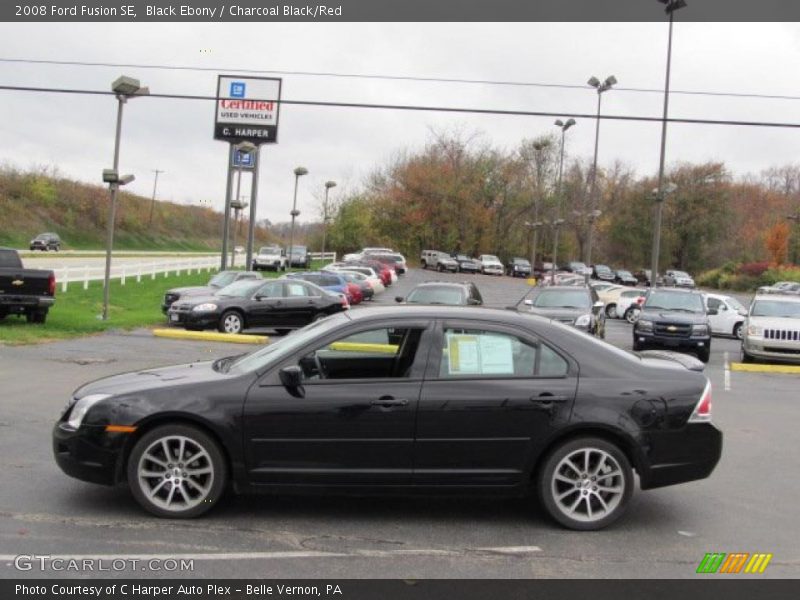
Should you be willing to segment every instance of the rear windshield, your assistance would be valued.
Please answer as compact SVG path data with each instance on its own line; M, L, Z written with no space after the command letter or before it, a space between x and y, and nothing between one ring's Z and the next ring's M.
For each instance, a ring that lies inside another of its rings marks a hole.
M465 304L466 297L464 291L459 288L448 286L426 286L413 290L406 299L408 303L431 304L460 305Z
M578 289L574 290L555 290L551 291L545 290L538 294L533 302L533 306L541 308L588 308L592 305L590 294L584 289Z

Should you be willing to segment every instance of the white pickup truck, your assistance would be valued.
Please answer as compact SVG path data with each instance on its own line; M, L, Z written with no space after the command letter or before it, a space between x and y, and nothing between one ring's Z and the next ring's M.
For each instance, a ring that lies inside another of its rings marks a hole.
M279 246L265 246L260 248L257 255L253 258L252 269L254 271L263 270L286 271L287 265L287 258L284 250Z

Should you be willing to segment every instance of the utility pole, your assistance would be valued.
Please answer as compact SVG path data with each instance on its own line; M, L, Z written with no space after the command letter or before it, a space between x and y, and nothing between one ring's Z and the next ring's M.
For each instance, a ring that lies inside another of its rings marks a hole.
M154 213L158 177L160 173L164 173L165 171L157 169L151 170L155 173L154 184L151 203L149 215L148 224L152 224Z

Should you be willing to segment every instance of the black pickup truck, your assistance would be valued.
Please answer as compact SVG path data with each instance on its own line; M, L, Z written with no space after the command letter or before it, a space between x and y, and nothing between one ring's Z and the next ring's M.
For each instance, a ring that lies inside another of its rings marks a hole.
M49 308L55 303L56 280L53 271L32 269L25 269L16 250L0 247L0 321L10 314L25 315L28 322L35 323L45 323Z

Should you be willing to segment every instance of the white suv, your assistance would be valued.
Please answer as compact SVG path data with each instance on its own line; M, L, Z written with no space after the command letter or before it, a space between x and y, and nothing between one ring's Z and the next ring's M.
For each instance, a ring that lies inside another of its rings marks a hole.
M771 359L785 361L800 362L800 297L787 295L767 294L769 295L757 295L751 304L745 324L741 352L741 361L747 363L759 359Z
M259 249L258 254L253 258L252 271L264 270L286 271L287 262L287 258L282 248L278 246L266 246Z
M479 255L478 260L481 266L481 273L488 274L503 275L504 269L502 264L496 256L492 255Z

